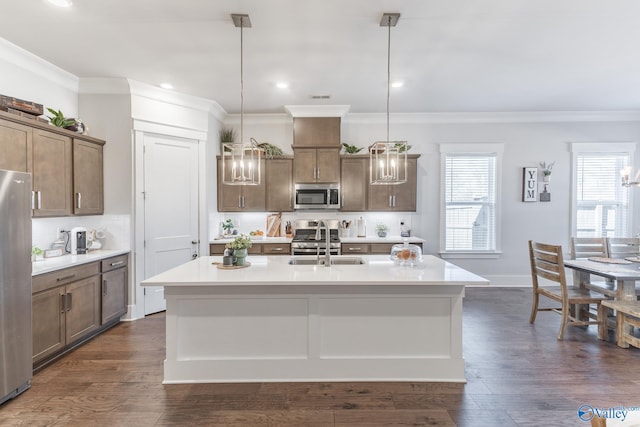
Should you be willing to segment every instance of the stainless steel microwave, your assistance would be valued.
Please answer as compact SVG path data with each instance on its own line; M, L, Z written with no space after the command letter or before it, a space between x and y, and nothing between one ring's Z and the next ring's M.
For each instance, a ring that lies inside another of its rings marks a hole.
M294 209L340 209L340 188L339 184L295 184L295 198Z

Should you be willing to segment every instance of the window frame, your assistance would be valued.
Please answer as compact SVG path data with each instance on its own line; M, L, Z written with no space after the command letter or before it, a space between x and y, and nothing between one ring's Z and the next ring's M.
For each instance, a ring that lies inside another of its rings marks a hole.
M492 258L498 258L502 252L501 250L502 206L502 175L504 143L448 143L439 145L440 155L440 226L439 253L442 258L483 258L487 259ZM448 155L495 156L495 202L494 206L495 212L495 248L491 250L446 250L446 159Z
M637 144L632 142L604 142L594 143L575 142L570 143L571 159L571 202L570 225L570 237L577 236L577 222L578 202L577 197L578 175L578 157L582 154L594 154L613 155L617 154L629 156L629 165L633 166L635 163L634 156ZM634 192L627 188L628 194L627 219L626 230L623 231L623 236L631 236L634 225L633 221L634 205Z

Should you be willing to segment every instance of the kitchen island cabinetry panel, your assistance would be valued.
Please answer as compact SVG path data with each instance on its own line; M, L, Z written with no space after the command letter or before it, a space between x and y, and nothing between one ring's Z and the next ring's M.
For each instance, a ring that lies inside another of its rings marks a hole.
M266 211L271 212L288 212L293 211L293 159L284 159L266 159Z
M32 172L32 135L31 128L20 124L0 119L0 169L27 172Z
M369 184L368 199L368 209L371 211L416 211L417 162L417 156L412 156L407 159L408 163L407 168L407 182L402 184L392 185L373 185Z
M347 156L341 158L341 192L342 198L340 211L351 211L362 212L367 210L367 187L369 178L368 161L367 157L357 157Z
M222 179L221 159L218 157L217 166L217 172L218 212L263 212L266 208L266 185L265 183L266 179L265 162L263 158L261 161L261 181L259 185L231 185L223 184Z
M73 213L77 215L96 215L104 213L103 180L103 149L102 145L89 142L74 138L73 145Z

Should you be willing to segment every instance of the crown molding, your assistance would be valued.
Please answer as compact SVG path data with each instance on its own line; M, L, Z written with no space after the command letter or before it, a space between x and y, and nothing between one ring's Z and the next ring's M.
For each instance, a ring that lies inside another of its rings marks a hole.
M343 117L349 111L350 107L349 105L285 105L284 108L292 117Z
M131 79L127 79L130 89L131 96L138 96L166 103L197 110L213 115L218 121L222 122L228 114L216 101L184 94L170 90L160 88L155 86L140 82Z
M31 73L35 74L57 85L74 92L78 92L79 79L78 77L60 68L24 49L7 41L6 39L0 38L0 59L12 64Z
M550 111L546 112L503 112L477 113L473 112L463 113L390 113L390 121L395 124L422 124L437 123L441 124L452 123L533 123L556 122L631 122L640 121L640 111ZM386 121L386 113L350 113L343 118L343 122L363 124L372 123L378 123Z
M288 114L282 113L271 113L269 114L244 114L244 120L245 124L253 124L276 125L292 125L293 123L292 117ZM230 124L239 125L240 121L240 114L228 114L223 122L226 124Z

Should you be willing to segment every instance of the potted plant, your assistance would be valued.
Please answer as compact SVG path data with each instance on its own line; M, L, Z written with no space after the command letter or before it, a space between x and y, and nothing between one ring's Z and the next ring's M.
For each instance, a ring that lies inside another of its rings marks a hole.
M342 145L344 147L344 151L349 154L355 154L361 151L365 147L360 147L346 143L343 142Z
M219 131L219 135L220 143L223 144L233 143L235 142L236 132L234 128L228 128L222 127ZM231 151L227 148L225 148L225 151Z
M232 219L227 219L221 223L221 226L223 230L223 235L232 235L234 230L234 226L233 221Z
M396 149L397 149L399 153L402 153L410 150L412 146L410 145L406 142L396 142L394 145Z
M236 260L234 263L235 265L242 266L246 265L246 258L248 253L247 249L252 246L252 242L249 236L241 235L237 237L232 241L226 244L225 247L233 251L233 255Z
M378 236L382 238L386 237L387 235L388 227L384 224L380 223L378 224L377 224L375 228Z
M264 151L265 155L265 158L270 159L276 156L281 156L284 154L283 150L279 147L275 145L265 142L263 143L257 143L256 146ZM252 137L252 142L255 141Z
M32 249L32 261L35 261L39 259L42 259L43 251L42 249L37 246L33 246Z
M53 116L47 116L51 124L57 127L67 128L71 128L76 126L76 120L72 118L65 118L64 114L59 110L55 110L51 108L46 108Z
M550 176L552 172L552 169L555 163L555 161L548 163L547 165L546 162L540 162L539 165L541 166L543 175L543 182L550 182Z

